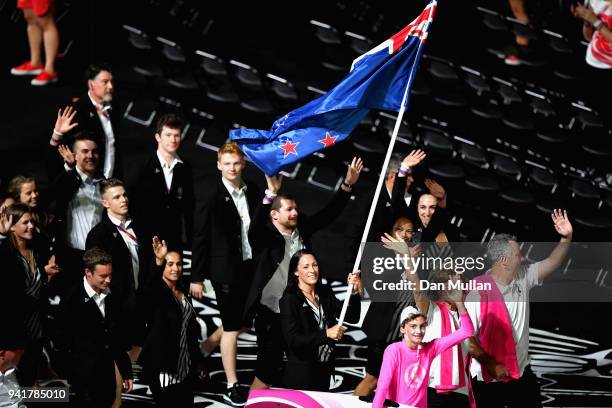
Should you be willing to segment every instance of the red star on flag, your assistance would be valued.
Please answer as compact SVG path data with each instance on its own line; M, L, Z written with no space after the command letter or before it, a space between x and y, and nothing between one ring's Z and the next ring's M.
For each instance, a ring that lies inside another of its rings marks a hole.
M298 147L299 142L292 143L290 140L286 140L285 144L278 147L284 150L284 157L286 157L290 154L294 154L297 156L298 154L296 150L297 145Z
M317 141L321 143L325 146L324 148L330 147L330 146L334 145L336 140L339 137L337 136L331 136L329 132L326 132L326 135L324 139L319 140Z

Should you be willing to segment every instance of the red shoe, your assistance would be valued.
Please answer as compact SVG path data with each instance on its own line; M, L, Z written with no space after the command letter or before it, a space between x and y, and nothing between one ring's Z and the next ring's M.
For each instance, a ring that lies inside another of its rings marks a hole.
M18 66L11 69L11 74L17 76L34 75L38 75L42 73L44 66L42 65L38 65L36 66L32 65L30 61L27 61L22 64Z
M517 66L521 65L522 62L521 61L516 55L508 55L504 60L505 64L508 65L513 66Z
M31 84L35 86L44 86L50 83L54 83L58 81L58 77L56 73L51 73L44 71L42 73L37 76L33 79L32 78Z

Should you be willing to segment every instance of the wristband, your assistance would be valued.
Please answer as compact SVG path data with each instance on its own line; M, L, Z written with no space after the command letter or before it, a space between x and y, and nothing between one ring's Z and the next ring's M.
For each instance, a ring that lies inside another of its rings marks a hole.
M347 183L343 180L342 183L342 185L348 188L350 188L353 186Z
M58 131L54 128L53 131L53 135L55 135L60 136L60 137L64 135L63 133Z
M265 191L264 201L266 204L270 204L277 196L277 194L267 189Z
M400 176L406 176L406 175L411 173L411 170L409 166L401 166L398 172Z

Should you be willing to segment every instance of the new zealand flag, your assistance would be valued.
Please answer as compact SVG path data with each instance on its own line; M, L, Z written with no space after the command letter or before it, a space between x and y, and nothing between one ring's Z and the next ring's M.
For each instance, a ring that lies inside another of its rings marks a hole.
M270 130L246 129L230 130L230 139L238 143L245 154L263 171L268 175L274 175L283 168L315 152L329 147L346 138L357 125L361 122L371 109L398 111L412 71L416 69L420 55L420 45L426 38L436 7L436 1L433 0L415 20L399 32L382 43L353 61L350 73L336 86L326 94L287 114L274 122Z

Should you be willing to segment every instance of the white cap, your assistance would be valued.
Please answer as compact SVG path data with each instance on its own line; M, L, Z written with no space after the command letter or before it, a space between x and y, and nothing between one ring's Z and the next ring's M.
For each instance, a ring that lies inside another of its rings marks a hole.
M418 314L423 314L416 307L412 306L407 306L409 307L404 308L401 313L400 316L400 324L411 315Z

